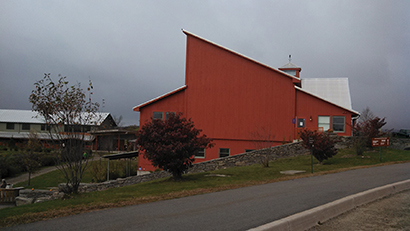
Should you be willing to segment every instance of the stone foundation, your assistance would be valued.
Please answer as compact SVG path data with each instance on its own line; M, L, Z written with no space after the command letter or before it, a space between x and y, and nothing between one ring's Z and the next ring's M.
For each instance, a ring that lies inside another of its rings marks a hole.
M115 180L108 181L100 183L81 183L79 187L79 192L82 193L90 192L95 191L101 191L113 188L121 187L135 184L149 181L162 178L169 177L172 175L168 172L162 171L158 172L156 172L149 174L142 175L136 176L132 176L125 178L119 178ZM63 184L59 184L58 187L61 192L65 191L66 184L64 182Z
M194 164L192 168L188 169L187 173L194 173L210 171L238 166L246 166L260 163L267 158L271 161L276 159L308 154L310 153L308 150L302 147L301 143L298 142L264 149L236 155L212 160ZM143 175L133 176L125 178L120 178L116 180L113 180L100 183L80 183L79 192L83 193L87 192L108 190L107 189L126 186L172 176L170 173L163 171ZM64 191L67 184L59 184L59 191Z
M390 148L404 150L410 150L410 138L391 138L391 143Z
M192 168L188 169L188 173L194 173L210 171L238 166L246 166L256 164L261 164L267 157L269 162L277 159L309 154L309 150L304 148L301 144L301 141L296 143L286 144L282 145L254 151L226 157L216 159L195 164L194 164Z
M20 190L20 194L16 199L16 206L19 206L27 204L38 203L51 200L59 199L63 198L64 194L63 192L60 192L56 190L52 191L48 190L34 190L27 189L23 190Z

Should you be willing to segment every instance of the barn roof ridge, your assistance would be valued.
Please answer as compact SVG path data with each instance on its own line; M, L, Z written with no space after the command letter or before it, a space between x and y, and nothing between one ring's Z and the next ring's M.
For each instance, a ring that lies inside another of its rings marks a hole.
M295 89L301 91L314 97L324 101L328 103L332 104L345 110L352 112L353 114L360 115L360 113L352 109L347 108L332 101L316 94L305 89L303 89L295 85Z
M184 85L178 88L161 95L150 100L144 102L134 107L133 106L133 111L139 111L140 108L155 102L172 95L183 90L187 88L187 85Z
M182 29L182 31L184 34L192 36L197 38L208 43L225 50L229 52L239 56L255 63L262 66L284 75L287 77L297 80L301 80L300 79L283 71L276 68L270 66L248 56L242 54L238 52L221 45L209 40L195 34L184 29Z

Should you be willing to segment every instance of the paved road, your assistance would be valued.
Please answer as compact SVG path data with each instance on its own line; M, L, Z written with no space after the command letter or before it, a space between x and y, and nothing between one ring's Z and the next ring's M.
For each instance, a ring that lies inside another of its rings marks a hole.
M30 224L13 227L5 230L135 230L244 230L258 226L344 197L353 194L373 188L400 181L410 179L410 163L355 170L321 176L305 178L250 187L171 200L94 212Z

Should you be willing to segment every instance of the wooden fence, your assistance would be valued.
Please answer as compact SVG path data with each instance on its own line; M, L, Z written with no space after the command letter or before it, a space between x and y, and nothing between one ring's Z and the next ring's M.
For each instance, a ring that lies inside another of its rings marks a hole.
M19 197L19 191L24 188L23 187L20 187L16 188L0 188L0 204L2 204L15 203L15 199L18 195Z

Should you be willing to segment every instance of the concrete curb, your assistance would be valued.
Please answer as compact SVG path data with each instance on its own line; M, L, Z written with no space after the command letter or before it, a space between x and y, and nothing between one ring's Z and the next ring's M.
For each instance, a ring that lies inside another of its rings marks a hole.
M295 214L273 222L249 230L252 231L300 231L309 229L320 223L322 223L330 219L355 208L356 207L363 205L384 197L398 193L402 191L410 189L410 179L399 182L368 190L357 194L348 196L343 198L311 209L300 213Z

